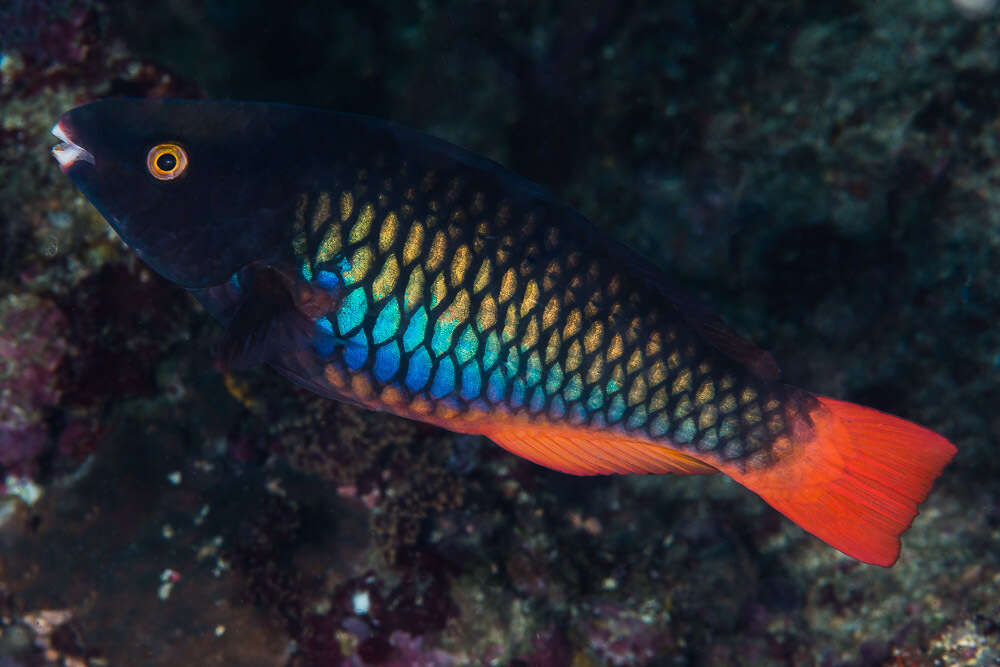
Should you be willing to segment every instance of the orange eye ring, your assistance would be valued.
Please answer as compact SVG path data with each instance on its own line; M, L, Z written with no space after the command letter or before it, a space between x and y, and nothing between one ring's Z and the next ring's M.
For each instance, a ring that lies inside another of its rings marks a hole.
M172 143L163 143L150 148L146 158L147 169L154 178L165 181L174 179L182 175L186 170L188 163L187 153L180 145Z

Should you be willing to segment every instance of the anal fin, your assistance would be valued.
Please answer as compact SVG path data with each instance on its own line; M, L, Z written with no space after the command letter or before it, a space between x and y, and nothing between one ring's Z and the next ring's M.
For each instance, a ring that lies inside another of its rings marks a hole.
M646 442L627 435L574 427L515 422L492 424L482 429L481 433L510 452L543 466L571 474L584 475L644 473L659 474L706 474L718 472L715 468L690 456L667 447Z

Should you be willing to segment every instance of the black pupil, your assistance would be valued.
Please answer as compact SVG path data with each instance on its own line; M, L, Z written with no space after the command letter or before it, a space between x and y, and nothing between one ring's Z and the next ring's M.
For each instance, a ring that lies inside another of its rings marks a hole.
M169 153L165 153L156 158L156 166L162 171L167 172L171 171L176 167L177 161L176 157Z

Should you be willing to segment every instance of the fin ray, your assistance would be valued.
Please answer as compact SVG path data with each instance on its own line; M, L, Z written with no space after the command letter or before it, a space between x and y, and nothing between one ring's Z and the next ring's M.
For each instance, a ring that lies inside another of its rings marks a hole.
M524 423L497 423L484 426L481 433L509 451L543 466L576 475L664 473L687 474L705 474L717 472L715 468L692 457L667 447L642 441L624 434L617 434L556 425Z
M295 349L308 344L313 324L297 307L290 280L274 267L263 265L247 267L244 271L245 292L226 328L226 335L221 347L220 356L224 366L234 368L249 368L268 361L274 357L277 349Z
M909 528L934 481L956 452L954 445L932 431L902 419L854 404L823 397L816 397L821 407L812 414L815 436L802 444L787 459L764 470L745 473L724 467L720 469L760 496L769 504L804 529L847 555L872 564L890 566L897 560L900 549L900 535Z

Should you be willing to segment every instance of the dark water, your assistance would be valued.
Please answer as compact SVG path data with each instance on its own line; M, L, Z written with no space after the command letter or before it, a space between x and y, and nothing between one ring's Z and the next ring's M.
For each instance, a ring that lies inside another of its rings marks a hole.
M996 499L1000 432L1000 205L1000 13L947 2L639 2L301 3L172 0L142 4L55 1L0 4L0 480L0 665L338 665L342 664L991 665L1000 660L1000 510ZM960 448L904 539L902 558L891 570L858 564L802 532L736 485L722 478L573 478L515 459L489 443L319 400L266 371L225 374L214 362L222 331L189 297L142 266L59 172L49 153L49 129L64 109L112 95L221 97L301 103L386 117L459 143L543 184L603 228L657 262L740 331L774 353L788 382L906 417L941 432Z

